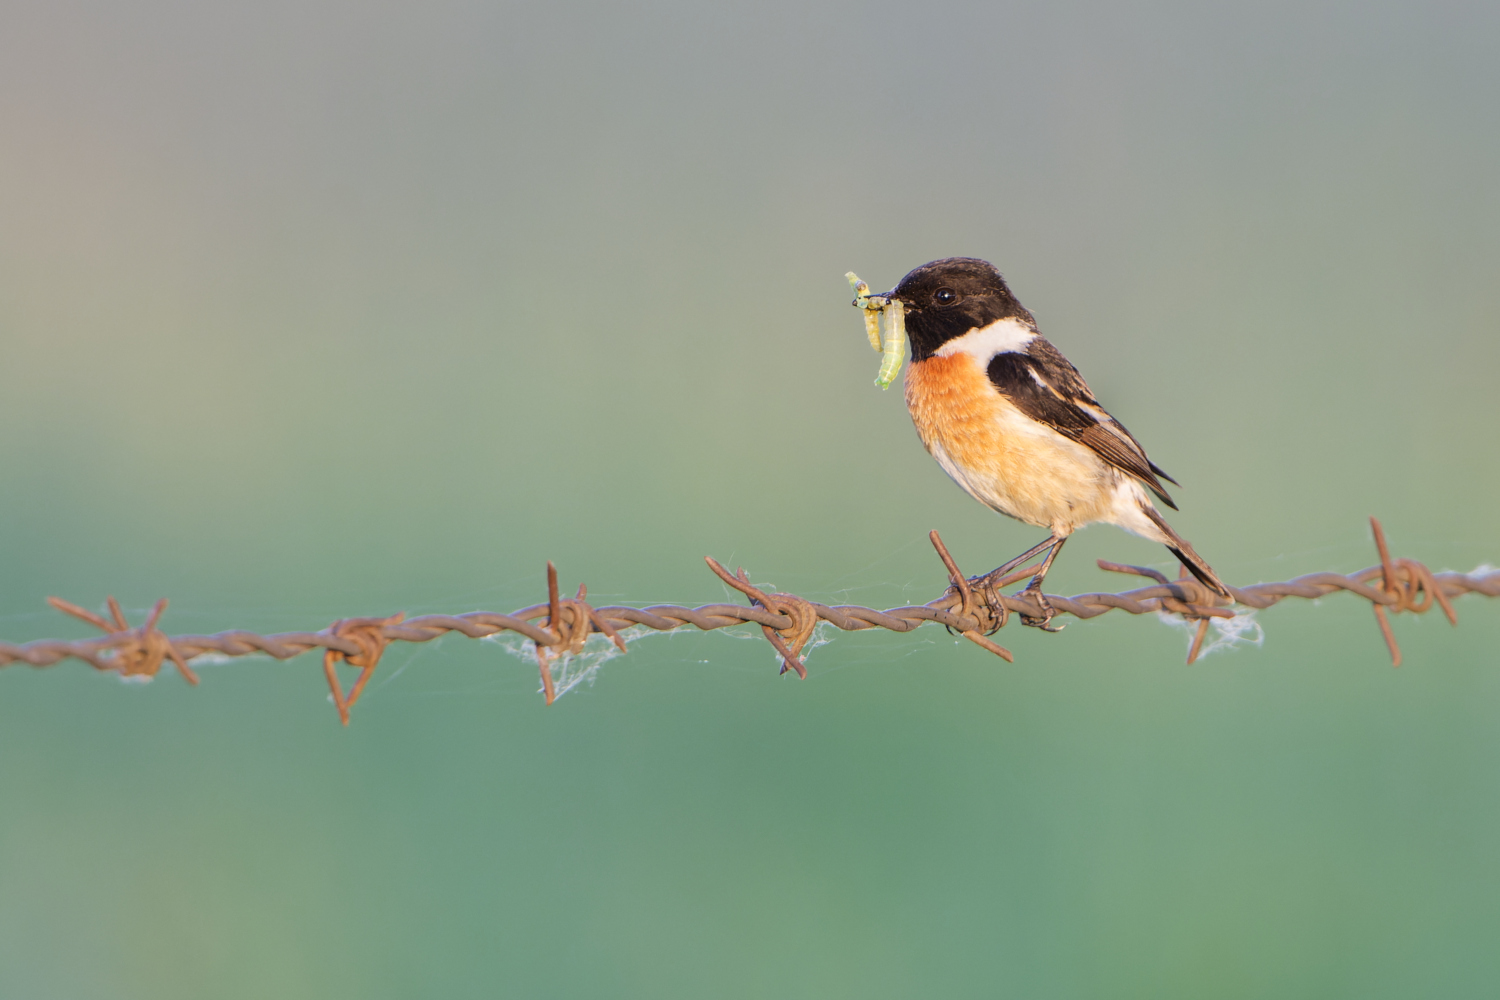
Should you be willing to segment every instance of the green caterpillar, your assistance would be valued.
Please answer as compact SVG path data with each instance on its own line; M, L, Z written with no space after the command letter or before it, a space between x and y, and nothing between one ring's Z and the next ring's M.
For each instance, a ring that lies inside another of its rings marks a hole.
M870 295L868 284L859 279L854 272L847 272L846 277L855 293L854 305L863 311L866 331L872 347L882 353L882 361L875 384L886 390L894 382L903 364L906 342L904 326L904 305L898 300L881 295ZM880 334L880 319L883 314L885 333L883 344Z

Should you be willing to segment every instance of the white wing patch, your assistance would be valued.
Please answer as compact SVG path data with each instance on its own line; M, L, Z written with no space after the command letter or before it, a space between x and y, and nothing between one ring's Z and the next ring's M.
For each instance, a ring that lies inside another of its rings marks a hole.
M1006 318L970 331L945 343L935 352L936 356L945 357L960 353L966 353L974 357L983 367L997 353L1024 351L1028 344L1038 336L1038 332L1025 322L1015 318Z
M1113 418L1100 407L1075 396L1065 396L1055 385L1044 378L1041 372L1035 367L1028 366L1028 372L1035 383L1069 405L1093 418L1098 423L1113 430Z

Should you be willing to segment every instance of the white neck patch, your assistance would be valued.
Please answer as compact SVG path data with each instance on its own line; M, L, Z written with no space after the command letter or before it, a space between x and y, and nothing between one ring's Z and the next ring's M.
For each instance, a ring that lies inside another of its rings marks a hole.
M1029 343L1038 336L1037 331L1020 319L1009 318L996 321L984 327L974 329L961 336L946 342L935 352L936 356L945 357L960 353L966 353L974 357L982 364L987 364L992 357L999 353L1024 351Z

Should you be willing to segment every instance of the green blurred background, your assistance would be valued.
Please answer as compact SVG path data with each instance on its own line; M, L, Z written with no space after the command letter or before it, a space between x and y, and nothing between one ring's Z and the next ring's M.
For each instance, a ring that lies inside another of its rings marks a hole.
M604 604L723 600L704 553L813 599L880 606L931 599L945 583L924 534L939 527L966 571L985 570L1039 538L965 498L920 449L897 392L883 393L842 273L853 268L880 290L926 259L959 254L991 258L1108 405L1184 485L1175 522L1227 579L1241 584L1372 563L1367 514L1383 516L1396 550L1442 570L1499 560L1495 407L1500 328L1500 10L1493 3L556 5L10 0L0 21L0 559L0 635L11 641L89 634L42 603L52 593L94 608L112 592L135 614L169 595L168 631L318 629L341 615L509 610L541 600L546 558ZM841 635L811 656L808 681L780 678L766 643L698 633L651 639L546 710L531 665L463 637L392 649L347 730L338 726L314 657L203 667L204 684L125 685L78 664L0 672L0 996L21 998L382 997L1476 997L1500 991L1500 603L1463 599L1456 631L1436 616L1395 621L1408 663L1392 672L1367 604L1341 596L1264 611L1265 642L1183 666L1186 637L1153 619L1111 615L1051 635L1007 628L1013 667L943 633ZM1063 593L1130 586L1093 568L1096 557L1169 565L1160 547L1099 527L1070 544L1048 586Z

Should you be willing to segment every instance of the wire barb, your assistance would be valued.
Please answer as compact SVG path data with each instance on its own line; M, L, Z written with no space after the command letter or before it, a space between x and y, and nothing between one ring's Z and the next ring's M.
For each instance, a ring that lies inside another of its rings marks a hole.
M1199 622L1186 662L1191 666L1198 658L1212 618L1235 618L1233 610L1213 605L1221 598L1200 581L1189 575L1185 567L1180 566L1177 580L1171 581L1161 572L1152 568L1115 563L1100 559L1096 561L1100 569L1111 572L1147 577L1168 588L1176 588L1176 592L1162 599L1161 610L1181 615L1185 619ZM1206 599L1209 603L1198 603L1196 599Z
M1429 610L1435 600L1441 607L1450 624L1457 626L1457 616L1448 598L1432 573L1424 564L1410 559L1392 559L1381 522L1373 515L1369 519L1380 560L1382 599L1372 599L1374 614L1391 657L1393 667L1401 667L1403 657L1387 616L1387 605L1392 613L1406 611L1421 614Z
M155 678L165 659L170 658L182 677L196 687L200 680L170 639L156 627L168 604L166 597L158 600L144 623L139 628L131 629L118 602L112 595L106 598L112 621L58 597L49 596L46 601L55 608L97 627L109 637L103 649L92 655L78 656L99 670L117 672L123 677Z
M574 655L582 650L592 631L596 630L610 639L620 652L627 652L627 646L614 627L585 601L587 586L581 583L575 596L568 599L560 596L557 569L550 559L547 564L548 610L546 625L548 642L543 642L541 638L534 637L535 650L546 704L551 705L557 697L554 679L551 672L551 658L555 653L548 647L556 647L556 655Z
M357 648L352 652L345 648L330 646L325 649L323 666L332 699L344 726L348 726L352 707L358 700L390 640L385 633L385 628L400 623L404 618L404 611L386 618L370 617L342 619L334 622L326 632L331 638L344 640ZM343 694L336 672L336 663L342 660L361 671L346 700Z
M1014 662L1013 653L986 637L1005 625L1008 619L1008 608L998 600L998 588L1010 580L1008 576L1006 580L985 584L986 597L984 621L993 621L993 626L984 631L979 628L960 629L959 634L1010 663ZM975 618L977 623L982 621L973 602L973 595L969 582L960 571L937 530L933 529L929 534L929 538L948 572L951 589L960 596L960 615L965 618ZM998 608L998 614L993 610Z
M781 675L793 669L801 680L807 678L807 670L800 657L801 650L813 633L818 621L818 615L811 602L790 594L768 594L751 584L742 566L732 577L725 568L711 557L706 556L705 561L713 572L728 585L746 595L753 603L777 614L786 616L791 622L786 628L778 629L761 622L762 631L782 658Z

